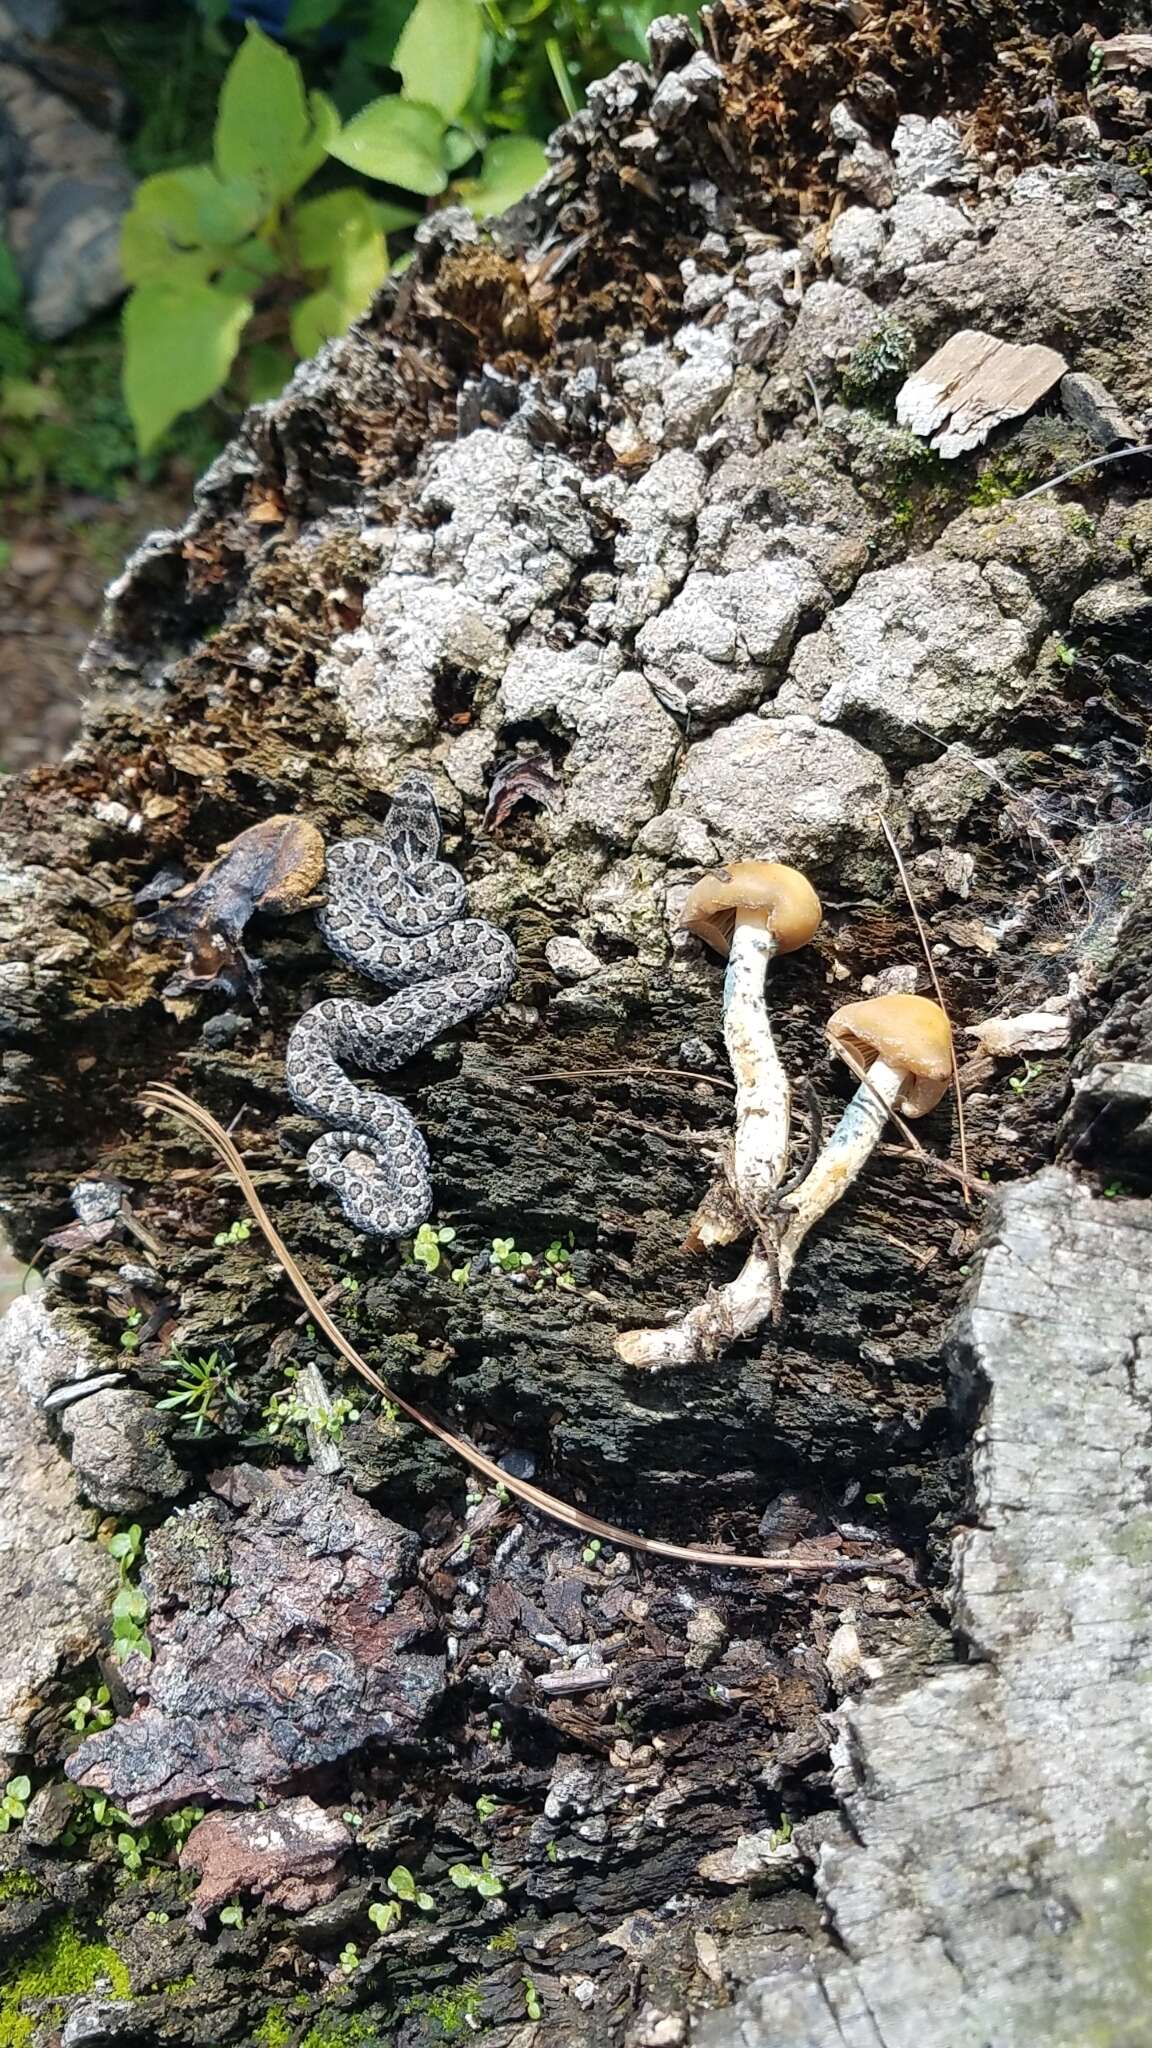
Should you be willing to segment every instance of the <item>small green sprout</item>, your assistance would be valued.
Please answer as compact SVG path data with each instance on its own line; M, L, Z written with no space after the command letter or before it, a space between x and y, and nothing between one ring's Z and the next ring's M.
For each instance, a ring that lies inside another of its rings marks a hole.
M137 1875L143 1870L144 1858L141 1842L134 1833L124 1830L116 1834L116 1848L125 1871L132 1875Z
M493 1262L501 1272L517 1273L530 1267L534 1264L532 1254L516 1251L514 1237L502 1238L497 1237L492 1240L490 1249Z
M530 2021L537 2022L541 2019L543 2010L537 1989L530 1977L525 1975L522 1981L522 1987L527 2017Z
M449 1879L458 1888L464 1890L474 1889L484 1900L503 1896L504 1887L500 1878L491 1870L491 1858L486 1854L481 1857L481 1866L477 1870L461 1863L452 1865L448 1872Z
M467 1261L459 1266L450 1269L450 1279L452 1284L458 1287L463 1288L467 1286L471 1278L471 1262Z
M865 1504L881 1511L886 1511L886 1495L881 1491L875 1491L864 1494Z
M482 1795L475 1801L475 1810L479 1818L483 1821L487 1821L498 1809L498 1802L489 1795Z
M121 1348L130 1352L138 1349L140 1341L140 1327L143 1321L142 1311L135 1309L129 1311L125 1319L125 1327L122 1331L119 1340Z
M244 1243L251 1237L252 1224L247 1218L237 1218L225 1230L216 1234L213 1239L214 1248L223 1248Z
M503 1730L502 1721L495 1719L491 1723L489 1729L489 1738L492 1743L497 1744L503 1740Z
M148 1608L146 1596L140 1588L133 1584L129 1576L139 1557L142 1544L141 1525L133 1524L126 1529L116 1531L107 1539L106 1548L119 1565L120 1581L111 1609L113 1652L119 1661L133 1651L146 1658L151 1658L151 1645L142 1625L147 1618Z
M406 1903L413 1904L422 1912L435 1912L435 1902L431 1894L419 1888L410 1870L403 1866L397 1866L392 1871L387 1881L389 1889L396 1898Z
M108 1688L101 1684L93 1694L82 1694L74 1701L65 1718L76 1733L87 1734L99 1732L111 1726L114 1719Z
M352 1974L360 1964L361 1959L359 1950L356 1944L350 1941L342 1949L339 1956L339 1967L347 1974Z
M31 1781L27 1776L20 1774L9 1779L0 1798L0 1833L7 1833L14 1823L19 1823L24 1819L32 1790Z
M221 1908L219 1912L219 1918L221 1925L238 1929L242 1929L245 1923L245 1916L244 1909L239 1902L231 1902Z
M1069 668L1074 667L1078 657L1077 649L1061 639L1056 639L1053 645L1053 651L1058 662L1062 665Z
M126 1529L118 1530L109 1537L105 1546L110 1556L118 1562L120 1570L120 1583L124 1585L130 1572L138 1560L142 1544L142 1530L139 1524L132 1524Z
M582 1562L586 1565L590 1566L595 1564L599 1558L603 1548L602 1540L598 1538L592 1538L582 1550Z
M435 1272L442 1263L441 1247L455 1242L456 1232L452 1226L436 1226L425 1223L419 1228L413 1241L409 1255L410 1262L420 1265L429 1273Z
M393 1899L385 1902L374 1902L368 1908L368 1918L377 1929L381 1935L386 1935L401 1922L402 1908L397 1900Z
M188 1358L175 1351L166 1362L166 1370L177 1377L174 1391L157 1402L157 1408L180 1413L182 1420L193 1422L193 1434L199 1438L208 1427L220 1424L222 1411L227 1404L242 1405L242 1398L231 1382L235 1367L214 1349L207 1357Z
M1044 1073L1044 1062L1031 1062L1025 1058L1023 1075L1015 1075L1009 1076L1009 1086L1015 1094L1023 1094L1031 1085L1036 1078Z

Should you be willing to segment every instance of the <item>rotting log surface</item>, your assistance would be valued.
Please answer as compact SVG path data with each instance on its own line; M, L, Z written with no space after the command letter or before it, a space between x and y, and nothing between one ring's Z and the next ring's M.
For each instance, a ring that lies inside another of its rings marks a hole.
M919 1776L923 1758L880 1741L897 1679L961 1702L981 1671L954 1663L943 1586L981 1403L950 1404L946 1342L983 1221L950 1176L890 1148L806 1250L781 1328L693 1375L639 1380L612 1357L615 1332L685 1308L741 1254L689 1261L679 1248L728 1112L716 972L668 944L679 891L711 859L767 850L811 865L827 901L820 943L773 968L771 998L789 1071L813 1073L830 1116L849 1085L822 1052L821 1020L867 977L917 960L916 933L877 834L875 803L890 802L956 1017L1019 1013L1078 984L1073 1050L1032 1067L974 1060L966 1077L974 1172L1017 1181L1050 1158L1084 1032L1096 1063L1148 1061L1146 898L1119 920L1144 861L1148 500L1112 470L1090 507L980 513L976 468L924 469L878 415L835 404L861 318L905 323L925 352L989 307L1010 338L1079 350L1129 410L1147 403L1149 209L1123 187L1133 97L1112 87L1116 130L1098 164L1022 177L1007 207L995 171L969 171L979 236L943 199L884 227L913 245L863 307L795 249L796 215L827 207L849 148L830 107L849 94L875 129L962 108L965 146L1018 166L1053 155L1052 119L1084 117L1089 53L1038 10L882 9L830 46L822 7L793 9L786 34L735 4L716 16L717 79L677 30L659 35L654 78L628 66L570 130L550 185L485 246L437 222L403 285L247 428L203 484L187 528L149 543L118 583L89 665L94 702L76 755L7 792L1 1118L11 1151L2 1191L23 1253L69 1221L68 1190L80 1175L122 1178L159 1278L130 1232L73 1243L54 1266L49 1310L23 1308L3 1356L17 1375L46 1323L75 1371L124 1367L142 1398L169 1391L172 1347L232 1360L240 1401L205 1438L175 1433L188 1507L223 1466L281 1460L262 1415L293 1361L337 1377L256 1241L219 1245L239 1208L209 1162L133 1106L146 1080L175 1079L231 1122L281 1230L373 1363L411 1395L590 1509L677 1540L827 1542L830 1555L901 1545L909 1569L814 1585L678 1572L591 1553L491 1496L467 1504L456 1465L369 1405L340 1444L347 1477L381 1514L418 1531L433 1653L452 1647L448 1690L419 1736L391 1750L325 1730L282 1792L358 1819L349 1887L299 1922L253 1910L244 1930L194 1931L170 1864L144 1890L15 1830L0 1847L30 1862L37 1893L0 1904L3 1953L42 1937L64 1908L103 1913L140 1992L132 2024L163 2044L268 2040L269 2015L420 2048L443 2037L435 1999L451 1991L500 2048L524 2041L527 1977L560 2044L648 2048L781 1963L830 1969L809 1873L838 1792L868 1838L866 1791L831 1769L828 1711L883 1665L887 1692L846 1712L871 1735L869 1770ZM177 955L136 931L132 894L170 860L194 873L238 829L298 809L330 835L371 828L408 757L434 770L476 907L514 930L522 965L515 1004L406 1069L400 1082L432 1145L440 1220L458 1233L436 1273L358 1239L298 1171L314 1128L287 1111L281 1070L287 1028L310 1001L354 988L303 916L253 928L267 1006L161 1003ZM62 1712L81 1684L64 1645L59 1683L40 1665L12 1710L38 1778L74 1743ZM1006 1198L1066 1245L1125 1225L1050 1179ZM571 1290L485 1270L485 1247L507 1235L533 1252L571 1237ZM438 1906L378 1943L365 1912L397 1863L416 1870ZM560 987L548 942L577 935L596 957L589 982ZM488 1853L506 1889L486 1905L446 1875ZM741 774L741 750L779 739L788 767ZM1083 1162L1099 1195L1114 1165L1097 1123ZM736 2009L771 2042L776 2019L761 1994ZM921 1131L940 1156L957 1150L947 1110ZM892 1942L916 1938L929 1909L917 1895ZM891 1837L886 1862L901 1877L920 1844ZM834 1915L842 1909L833 1848L819 1868ZM781 1838L782 1821L812 1824L805 1856ZM366 1954L364 1975L336 1974L345 1941ZM1129 208L1118 228L1101 229L1100 192ZM997 459L1036 462L1022 429Z

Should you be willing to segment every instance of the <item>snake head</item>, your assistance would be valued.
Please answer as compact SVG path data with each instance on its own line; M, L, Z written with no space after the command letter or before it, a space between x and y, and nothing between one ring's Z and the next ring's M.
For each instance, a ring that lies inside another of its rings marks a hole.
M385 835L404 864L413 868L435 858L439 850L441 831L440 815L431 779L420 772L410 770L402 779L393 794L385 827Z

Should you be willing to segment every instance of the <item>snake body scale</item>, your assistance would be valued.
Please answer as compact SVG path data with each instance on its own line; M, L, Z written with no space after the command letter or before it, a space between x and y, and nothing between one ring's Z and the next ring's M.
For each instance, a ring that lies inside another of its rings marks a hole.
M432 1193L426 1144L411 1114L397 1099L354 1082L347 1069L387 1072L413 1057L447 1030L498 1003L514 979L517 963L511 938L489 922L467 916L464 878L439 858L440 820L431 785L424 776L409 773L397 787L381 835L339 841L327 855L327 903L316 920L329 949L357 971L394 991L387 1001L373 1005L354 998L327 998L308 1010L291 1031L286 1056L287 1085L297 1107L333 1127L311 1145L305 1161L313 1182L335 1191L349 1220L362 1231L385 1238L410 1236L432 1211Z

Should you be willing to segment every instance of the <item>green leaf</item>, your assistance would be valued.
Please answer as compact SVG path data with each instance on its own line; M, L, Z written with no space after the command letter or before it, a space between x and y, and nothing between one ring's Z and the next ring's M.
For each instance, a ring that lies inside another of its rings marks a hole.
M460 169L478 154L480 145L468 131L459 127L450 127L445 135L443 149L445 163L451 173Z
M21 280L13 258L6 242L0 237L0 318L10 319L19 315L23 297Z
M306 94L300 67L292 56L249 21L246 38L229 67L220 94L214 142L216 168L225 179L250 179L258 186L268 204L278 203L295 192L321 163L328 146L339 131L339 117L323 93Z
M124 396L141 452L146 454L178 415L201 404L221 387L233 363L243 330L253 311L250 299L226 294L206 285L174 287L159 282L138 286L126 303L123 319L125 349L123 373Z
M31 1795L31 1780L23 1774L10 1779L5 1787L7 1795L18 1801L26 1801Z
M457 189L461 200L477 218L486 218L501 213L514 204L542 178L549 166L543 147L535 138L525 135L510 135L494 139L485 151L479 177L460 181Z
M375 100L358 113L328 146L330 154L365 175L429 196L443 192L447 183L441 144L444 123L439 113L430 106L414 105L392 95Z
M483 28L480 9L475 0L419 0L396 45L391 64L403 79L403 96L406 101L433 107L449 122L468 102L479 65Z
M222 180L210 166L193 166L181 171L161 173L142 182L122 227L120 253L122 270L129 285L162 281L174 284L206 282L228 252L243 245L264 211L259 189L250 179Z
M243 363L245 397L249 404L264 403L279 396L292 373L294 366L294 357L287 349L269 342L254 344L246 349ZM227 1394L233 1402L239 1404L241 1397L230 1387Z
M301 37L328 25L341 10L345 0L295 0L290 8L284 26L284 33L289 38Z
M398 1866L391 1872L388 1882L389 1889L401 1900L414 1901L416 1894L416 1886L411 1871L403 1866Z

